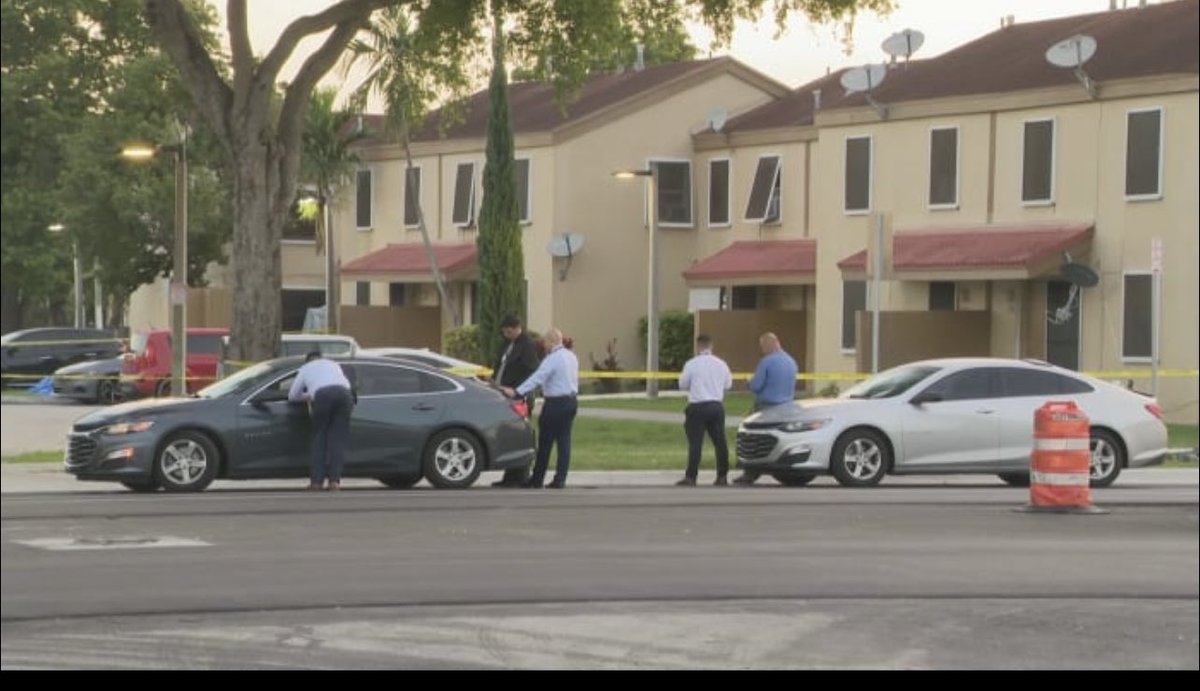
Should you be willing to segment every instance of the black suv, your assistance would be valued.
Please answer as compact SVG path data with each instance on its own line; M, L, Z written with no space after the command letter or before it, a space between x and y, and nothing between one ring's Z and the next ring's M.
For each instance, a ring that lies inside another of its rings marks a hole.
M106 331L95 329L81 329L58 327L28 329L9 333L0 337L0 372L4 386L32 386L40 376L49 375L61 367L82 361L117 357L123 349L122 342Z

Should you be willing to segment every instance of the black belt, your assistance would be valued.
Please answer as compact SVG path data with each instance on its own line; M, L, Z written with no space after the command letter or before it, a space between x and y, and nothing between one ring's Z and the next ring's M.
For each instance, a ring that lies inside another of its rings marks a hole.
M544 399L546 401L564 401L573 400L577 397L574 393L569 395L555 396L545 396Z

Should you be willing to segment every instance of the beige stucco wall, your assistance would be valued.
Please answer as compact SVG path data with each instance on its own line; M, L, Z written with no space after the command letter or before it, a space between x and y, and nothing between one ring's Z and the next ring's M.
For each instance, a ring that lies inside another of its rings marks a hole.
M1148 362L1121 359L1124 273L1149 271L1151 238L1160 236L1164 244L1162 362L1164 368L1195 369L1198 355L1198 250L1197 95L1196 91L1065 105L1051 105L1001 112L822 127L814 158L814 237L818 238L817 320L820 324L815 347L818 369L838 370L853 366L852 359L840 351L841 276L835 262L865 247L874 217L843 214L844 142L847 136L872 135L872 212L887 212L895 229L964 225L1095 221L1095 236L1090 253L1074 258L1092 265L1102 277L1099 287L1084 290L1081 299L1081 369L1097 372L1148 367ZM991 285L991 341L994 355L1012 356L1020 346L1020 356L1044 356L1045 283L997 281ZM1124 198L1127 111L1162 106L1164 134L1161 199L1133 201ZM1055 160L1052 204L1023 204L1020 199L1023 122L1050 117L1055 120ZM959 207L952 210L927 208L929 129L947 125L959 127ZM1196 421L1197 379L1193 376L1160 380L1159 397L1173 420ZM921 309L927 294L926 282L884 283L884 310ZM987 309L987 282L959 282L959 309ZM995 136L995 168L989 169L990 137ZM1136 382L1139 389L1149 390L1148 379ZM989 209L988 180L994 185Z

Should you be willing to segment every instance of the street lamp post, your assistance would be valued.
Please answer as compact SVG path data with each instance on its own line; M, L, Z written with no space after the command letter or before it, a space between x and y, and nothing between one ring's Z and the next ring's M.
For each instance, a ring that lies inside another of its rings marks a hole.
M169 153L173 157L175 169L175 209L173 267L169 292L169 300L171 305L172 353L172 396L186 396L186 372L187 350L186 326L187 288L187 264L188 180L186 146L186 132L177 144L150 146L140 145L127 147L120 153L123 157L134 160L148 160L160 153Z
M84 311L82 291L82 280L81 261L76 240L72 237L73 269L73 320L75 328L82 328ZM62 233L65 229L65 225L61 223L55 223L48 226L47 230L53 233Z
M647 398L656 398L658 394L658 381L656 377L659 370L659 288L658 265L657 200L657 167L652 161L647 169L619 171L613 175L620 179L645 178L648 184L648 292L647 343L647 377L646 394Z

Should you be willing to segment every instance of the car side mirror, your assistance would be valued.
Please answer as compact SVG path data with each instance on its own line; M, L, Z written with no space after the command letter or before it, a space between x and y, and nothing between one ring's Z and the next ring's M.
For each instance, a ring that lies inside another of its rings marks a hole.
M919 406L926 403L939 402L944 400L941 394L927 391L924 391L910 399L910 404Z
M252 403L256 405L263 405L269 403L286 401L289 397L286 393L279 391L274 391L268 390L260 393L253 399Z

